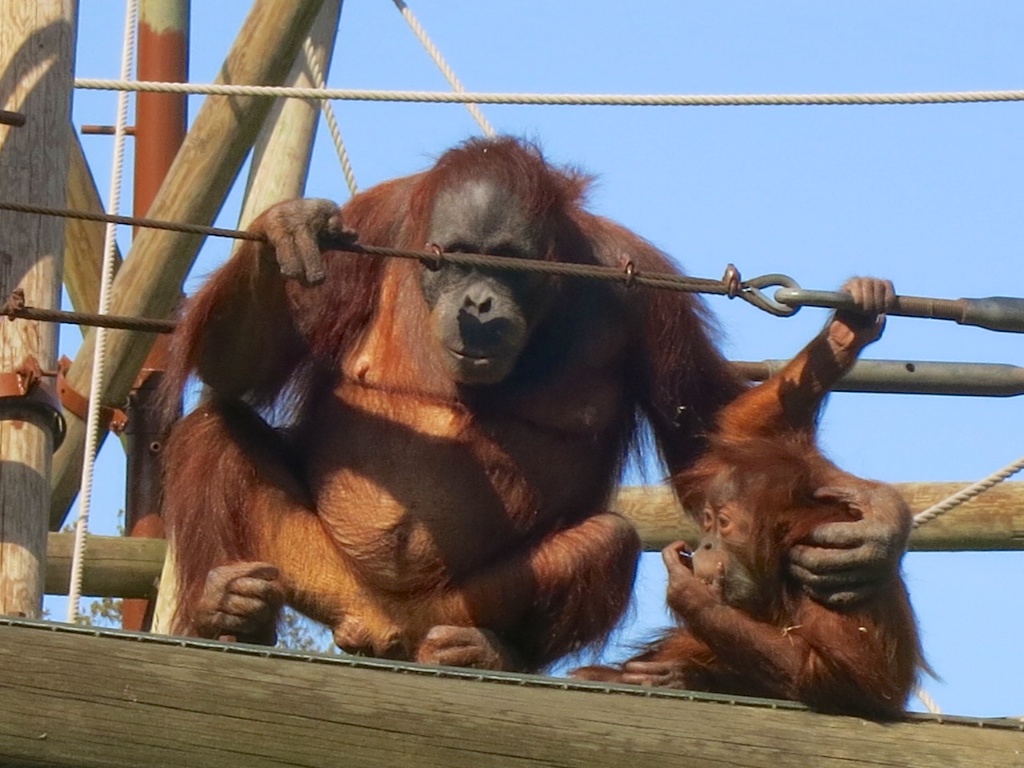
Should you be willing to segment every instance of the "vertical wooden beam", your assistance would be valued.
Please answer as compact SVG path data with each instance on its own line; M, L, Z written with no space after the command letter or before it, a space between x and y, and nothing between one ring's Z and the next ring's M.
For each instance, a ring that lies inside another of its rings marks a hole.
M305 187L316 130L321 109L319 103L297 99L284 99L276 101L255 145L239 226L244 229L260 213L274 203L302 196ZM323 72L329 71L343 0L325 0L308 38L315 61ZM306 61L305 51L300 51L287 80L288 85L296 87L316 87Z
M73 0L0 0L0 107L21 113L26 119L23 127L0 126L0 182L5 197L33 204L62 207L65 200L68 157L67 142L70 117L77 5ZM39 617L42 602L53 437L43 422L20 413L25 419L0 421L0 613ZM0 290L5 298L14 289L22 290L29 305L59 309L63 250L64 222L57 218L37 218L11 212L0 212ZM0 321L0 372L13 372L31 355L45 368L54 368L57 354L57 325L4 319Z
M207 96L149 212L152 217L203 224L212 224L273 102L269 98L248 96ZM221 70L218 82L241 84L279 84L284 80L323 0L292 2L256 0ZM142 229L114 282L111 313L148 317L165 317L172 311L203 240L202 236ZM154 335L114 331L107 338L107 378L100 396L104 404L123 402L152 345ZM70 415L67 436L54 461L50 526L59 528L75 495L84 449L84 423ZM95 335L89 332L67 376L71 387L88 394Z

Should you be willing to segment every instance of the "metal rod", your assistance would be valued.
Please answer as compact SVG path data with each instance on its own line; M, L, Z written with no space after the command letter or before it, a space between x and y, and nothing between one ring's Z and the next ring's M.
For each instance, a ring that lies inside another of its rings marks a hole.
M968 396L1011 397L1024 394L1024 368L1013 365L978 363L880 360L861 360L833 387L833 391ZM753 381L762 381L783 368L788 360L766 360L759 362L732 362L741 375Z
M159 416L158 392L168 352L168 338L164 336L157 338L129 395L129 423L126 432L127 473L125 515L126 534L131 537L164 537L164 527L158 511L161 497L162 449L169 426ZM146 215L184 140L187 129L187 96L180 94L139 93L136 104L135 180L133 213L137 216ZM139 5L137 73L140 80L188 82L190 0L142 0ZM150 628L153 601L142 599L126 599L122 607L122 627L129 630L146 630Z
M967 396L1009 397L1024 394L1024 368L1007 364L917 361L860 360L834 387L835 391L858 392L879 392L905 394L933 394ZM176 321L47 310L19 306L12 300L0 308L0 314L14 319L18 318L86 325L102 325L109 328L159 333L173 333ZM740 374L751 381L762 381L781 369L788 361L784 360L732 361Z
M886 312L890 315L952 320L960 324L979 326L991 330L1020 333L1024 333L1024 298L1008 297L992 297L976 299L961 298L953 300L911 296L897 296L893 307ZM781 304L792 307L812 306L842 309L857 309L850 294L841 292L819 291L797 288L780 288L775 293L775 300Z
M24 114L17 112L5 110L0 110L0 124L1 124L17 127L25 126L26 118Z
M145 318L51 310L27 306L17 307L9 303L0 308L0 315L15 319L21 319L71 324L85 326L158 333L172 333L176 325L175 321Z
M114 135L116 127L108 125L103 125L83 124L80 128L81 135ZM125 135L130 136L135 136L136 130L134 126L125 126Z

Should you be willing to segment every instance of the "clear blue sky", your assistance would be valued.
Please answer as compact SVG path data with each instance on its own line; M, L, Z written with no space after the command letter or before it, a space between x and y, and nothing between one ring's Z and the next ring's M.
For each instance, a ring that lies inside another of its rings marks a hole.
M580 165L600 177L591 197L592 209L621 221L667 250L693 275L716 277L733 261L745 277L783 271L808 288L833 289L855 273L890 277L900 293L948 298L1023 294L1021 180L1024 176L1024 103L945 106L674 108L484 106L497 130L538 140L553 161ZM1024 2L866 1L855 3L649 0L643 3L518 0L412 2L411 6L469 90L607 93L757 93L1024 89ZM1024 656L1020 649L1024 553L908 554L904 566L929 660L943 679L925 685L947 714L1024 715ZM832 459L852 472L887 481L975 481L1023 455L1021 398L1002 399L836 394L826 411L822 440ZM419 170L445 149L479 130L462 106L335 103L360 187ZM446 90L447 85L389 0L346 0L329 84L338 87ZM944 322L894 318L867 357L1024 364L1024 336L989 332ZM808 309L791 319L773 319L743 304L710 298L724 330L723 348L730 358L752 360L790 356L820 327L825 312ZM77 72L80 77L117 78L123 6L112 0L81 0ZM193 4L191 73L195 82L211 82L250 5L240 0ZM647 555L639 582L636 619L626 632L634 642L664 623L662 569L657 555ZM101 460L93 530L110 531L122 502L123 466L118 443L109 440ZM343 201L348 194L327 133L321 133L307 194ZM74 104L74 123L114 123L116 95L78 91ZM108 190L111 138L83 138L101 192ZM189 286L225 258L227 244L210 241ZM226 205L218 224L236 225L238 194ZM63 332L62 353L73 354L78 332Z

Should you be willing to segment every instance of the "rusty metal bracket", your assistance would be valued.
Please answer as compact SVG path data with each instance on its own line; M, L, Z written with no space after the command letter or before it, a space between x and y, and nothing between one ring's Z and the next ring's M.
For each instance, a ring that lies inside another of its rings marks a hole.
M35 357L30 355L14 372L0 372L0 420L23 420L32 415L42 415L46 426L52 434L54 451L61 445L66 434L66 424L61 408L60 402L50 386L43 381L45 374L41 369Z
M67 411L73 414L83 421L87 421L88 413L88 399L72 387L66 378L66 374L72 363L68 357L62 357L58 363L57 380L57 388L60 398L60 402ZM123 432L127 426L128 418L122 409L109 406L100 405L101 419L113 433L119 434Z

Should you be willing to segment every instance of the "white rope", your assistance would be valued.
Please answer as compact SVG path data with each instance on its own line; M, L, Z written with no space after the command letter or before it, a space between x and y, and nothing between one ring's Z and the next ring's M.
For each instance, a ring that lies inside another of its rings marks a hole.
M76 521L73 553L68 597L67 622L76 623L79 613L84 560L100 422L100 400L103 384L107 328L95 328L95 344L86 427L86 442L79 499L79 512ZM115 128L114 153L108 212L115 214L119 211L124 159L124 150L128 112L128 91L121 91L118 96L117 117ZM100 315L109 313L111 291L114 275L116 243L116 224L107 223L105 233L101 286L97 310ZM134 57L137 0L127 0L121 69L121 79L126 82L131 75L131 68Z
M411 10L403 0L392 0L413 31L455 92L461 94L465 93L464 87L451 68L447 63ZM486 136L490 137L495 135L495 130L476 104L467 102L465 106Z
M447 92L349 89L213 84L175 83L77 78L74 87L91 90L120 90L211 95L257 96L355 101L377 101L426 103L470 103L532 105L607 106L812 106L859 105L909 105L1024 101L1024 90L949 92L838 94L666 95L594 94L555 94Z
M341 134L332 103L328 100L322 100L321 106L331 137L335 147L350 194L354 196L358 191L356 180L351 165L349 156ZM308 36L304 42L304 51L306 63L317 88L322 89L326 88L325 76L315 52L312 40Z
M941 709L933 698L923 686L918 686L915 691L915 695L928 712L934 715L941 715L942 713Z
M1002 482L1024 468L1024 457L1021 458L980 481L915 515L913 521L913 527L916 528L929 522Z

